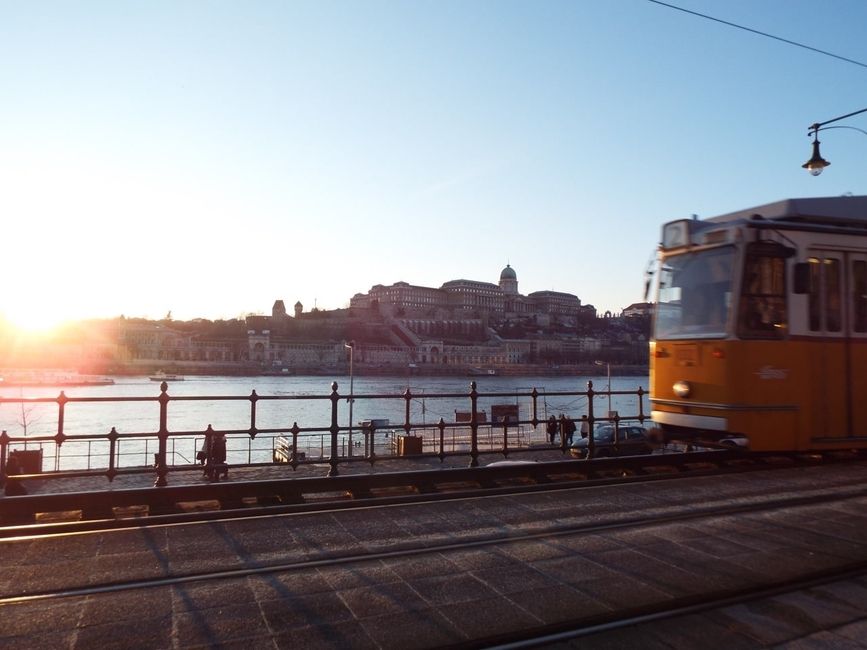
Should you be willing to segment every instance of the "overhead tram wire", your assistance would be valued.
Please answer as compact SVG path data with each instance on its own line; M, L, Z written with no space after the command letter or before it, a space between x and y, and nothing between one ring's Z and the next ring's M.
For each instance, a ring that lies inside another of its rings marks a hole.
M867 68L867 63L865 63L801 43L787 39L741 25L727 21L668 3L657 0L648 0L648 2L712 21L768 38L830 57L865 68Z

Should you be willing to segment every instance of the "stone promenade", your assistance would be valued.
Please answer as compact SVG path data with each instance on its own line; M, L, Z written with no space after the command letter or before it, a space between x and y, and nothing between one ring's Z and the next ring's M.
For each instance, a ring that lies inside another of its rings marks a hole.
M707 593L746 588L867 560L867 498L859 492L867 477L865 465L841 465L593 488L571 489L332 512L318 512L0 541L0 646L12 648L425 648L489 646L530 633L543 635L563 626L594 622L621 610L639 611ZM746 648L861 647L867 614L867 581L856 579L836 585L813 588L810 593L726 608L692 618L570 641L576 647L660 647ZM795 492L827 497L827 503L616 529L550 534L550 527L599 525L654 515L672 515L716 504L753 504Z

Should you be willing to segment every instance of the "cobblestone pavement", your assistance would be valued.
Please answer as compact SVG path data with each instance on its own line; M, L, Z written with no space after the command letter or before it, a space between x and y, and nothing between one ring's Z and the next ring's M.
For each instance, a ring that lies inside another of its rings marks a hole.
M860 493L867 477L867 464L803 468L580 489L569 489L330 512L318 512L92 532L71 535L0 540L0 648L375 648L403 650L465 645L497 635L499 639L631 609L668 605L672 600L757 586L867 560L867 498ZM863 578L684 620L658 624L640 634L623 632L565 642L575 647L648 648L862 648L867 584ZM604 530L599 524L690 511L701 505L766 503L789 493L822 497L817 504ZM131 590L88 592L79 588L152 580ZM550 526L596 526L593 530L529 537ZM26 598L57 590L67 595L40 601ZM192 577L217 570L205 580Z

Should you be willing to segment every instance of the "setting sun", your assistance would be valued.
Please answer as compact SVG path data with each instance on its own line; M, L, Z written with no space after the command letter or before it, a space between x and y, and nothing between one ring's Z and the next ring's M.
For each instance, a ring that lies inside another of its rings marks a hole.
M46 293L37 289L30 296L20 293L11 292L0 309L0 325L21 335L38 336L49 334L64 324L79 317L77 313L70 309L71 305L67 301L53 297L46 299Z
M66 321L55 314L39 311L35 311L30 313L17 314L12 318L7 319L8 324L14 329L19 331L22 335L32 335L37 336L51 333Z

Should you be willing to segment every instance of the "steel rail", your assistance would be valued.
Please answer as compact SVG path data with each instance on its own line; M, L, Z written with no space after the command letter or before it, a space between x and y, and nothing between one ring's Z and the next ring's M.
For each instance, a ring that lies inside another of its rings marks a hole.
M601 459L586 461L573 460L510 466L349 475L336 478L305 478L207 484L182 487L146 488L113 491L36 495L0 500L0 514L9 519L9 510L26 502L26 511L47 512L77 510L76 505L101 498L120 505L145 504L150 497L160 503L178 500L219 500L224 495L238 502L242 496L287 495L295 499L289 502L237 507L201 512L173 512L133 518L92 517L79 521L41 523L19 522L0 525L0 539L4 538L145 527L169 524L348 509L517 494L553 490L575 489L773 470L817 465L816 457L796 453L790 457L775 453L743 455L734 450ZM825 463L863 463L863 455L826 454L822 458ZM353 497L305 503L303 494L324 494L330 492L347 492ZM371 489L390 488L415 489L413 494L375 496ZM531 479L536 483L501 484L496 481ZM111 511L105 504L90 506L95 511ZM662 467L675 467L677 472L651 471ZM761 462L782 458L793 461L789 463ZM467 483L462 489L453 485ZM442 491L436 486L448 486Z
M499 535L486 535L477 539L456 542L436 543L401 548L397 550L348 554L307 560L214 571L192 572L178 575L128 580L30 593L26 595L0 597L0 607L27 603L167 586L214 580L239 578L258 575L344 565L359 562L412 557L439 553L568 536L598 534L604 532L643 528L700 519L839 502L867 497L867 489L860 480L853 480L848 484L858 488L846 493L836 492L830 495L826 492L797 496L802 490L790 497L745 504L728 504L694 508L685 511L627 518L614 521L556 525L529 533L509 531Z
M568 641L574 639L634 626L700 613L791 593L835 582L861 577L867 574L867 561L846 564L836 569L818 571L796 578L771 583L763 587L717 592L703 596L670 600L668 605L638 608L627 613L619 612L607 616L603 615L583 620L577 618L574 622L507 635L513 639L519 635L525 638L505 641L503 636L490 637L445 647L451 650L477 648L486 648L492 650L519 650Z

